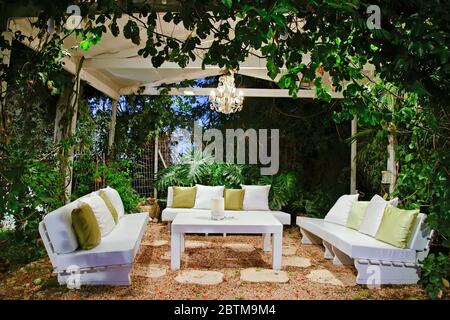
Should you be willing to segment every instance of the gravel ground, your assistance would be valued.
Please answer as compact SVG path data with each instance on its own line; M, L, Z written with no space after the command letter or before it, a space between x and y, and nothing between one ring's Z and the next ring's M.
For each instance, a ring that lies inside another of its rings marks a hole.
M225 238L221 235L188 235L185 240L204 241L212 243L206 248L187 249L181 265L182 270L196 269L223 272L225 281L217 285L206 286L189 284L180 284L173 279L180 273L169 270L163 277L152 278L132 273L132 286L120 287L103 286L89 287L85 286L78 290L70 290L58 284L48 259L43 259L31 263L13 272L0 275L0 299L165 299L229 299L233 300L252 299L408 299L424 299L423 290L418 286L384 286L378 289L371 289L355 284L356 270L351 266L334 266L330 261L323 259L323 248L315 245L301 245L299 228L285 228L283 244L297 247L295 256L311 259L311 266L306 268L290 267L283 268L288 274L290 280L286 283L248 283L240 280L240 270L249 267L271 268L271 254L261 251L261 236L230 235ZM162 258L169 249L169 245L154 246L148 245L155 240L170 240L167 225L151 223L148 228L143 240L146 245L142 245L136 261L136 270L151 265L170 265L170 261ZM311 282L307 277L310 272L319 269L327 269L345 286L339 286ZM252 252L239 252L221 246L225 243L242 243L253 244L256 249Z

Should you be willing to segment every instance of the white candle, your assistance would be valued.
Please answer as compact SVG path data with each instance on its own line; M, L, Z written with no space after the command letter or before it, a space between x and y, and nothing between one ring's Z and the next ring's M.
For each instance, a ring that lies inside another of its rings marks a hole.
M211 201L211 213L212 219L219 220L223 219L224 217L224 198L222 197L218 197L220 198L212 198Z

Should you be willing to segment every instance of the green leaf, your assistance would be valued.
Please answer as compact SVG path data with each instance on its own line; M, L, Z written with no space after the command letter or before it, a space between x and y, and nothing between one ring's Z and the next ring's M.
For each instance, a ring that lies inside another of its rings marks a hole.
M230 9L232 6L232 0L222 0L222 2L226 7Z
M271 79L275 79L279 72L279 68L275 65L274 59L271 57L270 56L267 60L267 67L269 75Z
M405 157L405 162L409 162L413 160L414 159L414 155L412 154L407 154Z
M86 40L84 40L80 42L80 48L84 50L84 51L88 51L90 47L90 41Z

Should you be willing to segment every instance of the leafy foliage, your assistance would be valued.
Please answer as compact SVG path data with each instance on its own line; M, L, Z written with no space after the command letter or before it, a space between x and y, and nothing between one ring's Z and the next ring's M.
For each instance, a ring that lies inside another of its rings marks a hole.
M340 194L337 193L337 190L331 187L327 188L321 188L316 186L312 188L299 190L297 198L290 204L291 210L301 212L305 212L309 216L319 218L323 218L336 201Z
M433 298L442 298L444 294L444 291L448 291L450 286L448 279L450 275L450 260L448 256L441 253L436 255L432 253L427 258L422 265L422 273L420 283L424 284L427 295Z
M90 192L95 191L95 186L109 186L117 190L121 197L126 213L136 212L140 197L132 187L131 170L130 171L131 161L118 161L110 164L93 162L90 158L84 158L74 162L74 171L78 179L72 194L72 199L78 198Z

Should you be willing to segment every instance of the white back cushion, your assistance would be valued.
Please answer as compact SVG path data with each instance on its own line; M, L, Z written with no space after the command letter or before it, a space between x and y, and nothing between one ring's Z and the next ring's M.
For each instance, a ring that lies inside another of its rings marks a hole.
M70 253L74 251L78 248L78 242L76 236L72 227L71 214L73 209L77 208L78 200L77 200L59 208L48 214L44 217L43 222L49 239L52 245L54 252L58 254L63 254Z
M173 189L172 187L168 187L167 197L167 201L166 206L167 208L171 208L173 204Z
M124 216L125 213L124 206L119 193L114 189L108 186L109 187L99 190L99 191L103 191L109 199L116 210L118 214L119 219Z
M374 195L370 201L361 224L358 230L360 232L368 235L374 237L380 225L385 209L388 204L392 205L396 207L398 203L398 198L395 198L389 201L384 200L380 195Z
M243 204L243 210L252 211L252 210L263 211L270 211L269 204L269 194L271 185L258 186L259 185L240 185L245 190Z
M206 186L198 184L196 186L196 196L195 203L193 208L200 209L211 209L211 199L214 198L219 198L224 196L224 191L225 187L223 186Z
M80 206L83 202L84 203L88 204L91 208L97 220L100 230L101 236L103 237L109 234L115 227L115 223L113 217L102 198L96 194L91 194L87 197L84 197L78 201Z
M345 226L347 222L349 213L351 209L353 202L358 201L359 194L354 194L350 195L344 195L340 197L326 215L324 219L326 222L330 222Z

